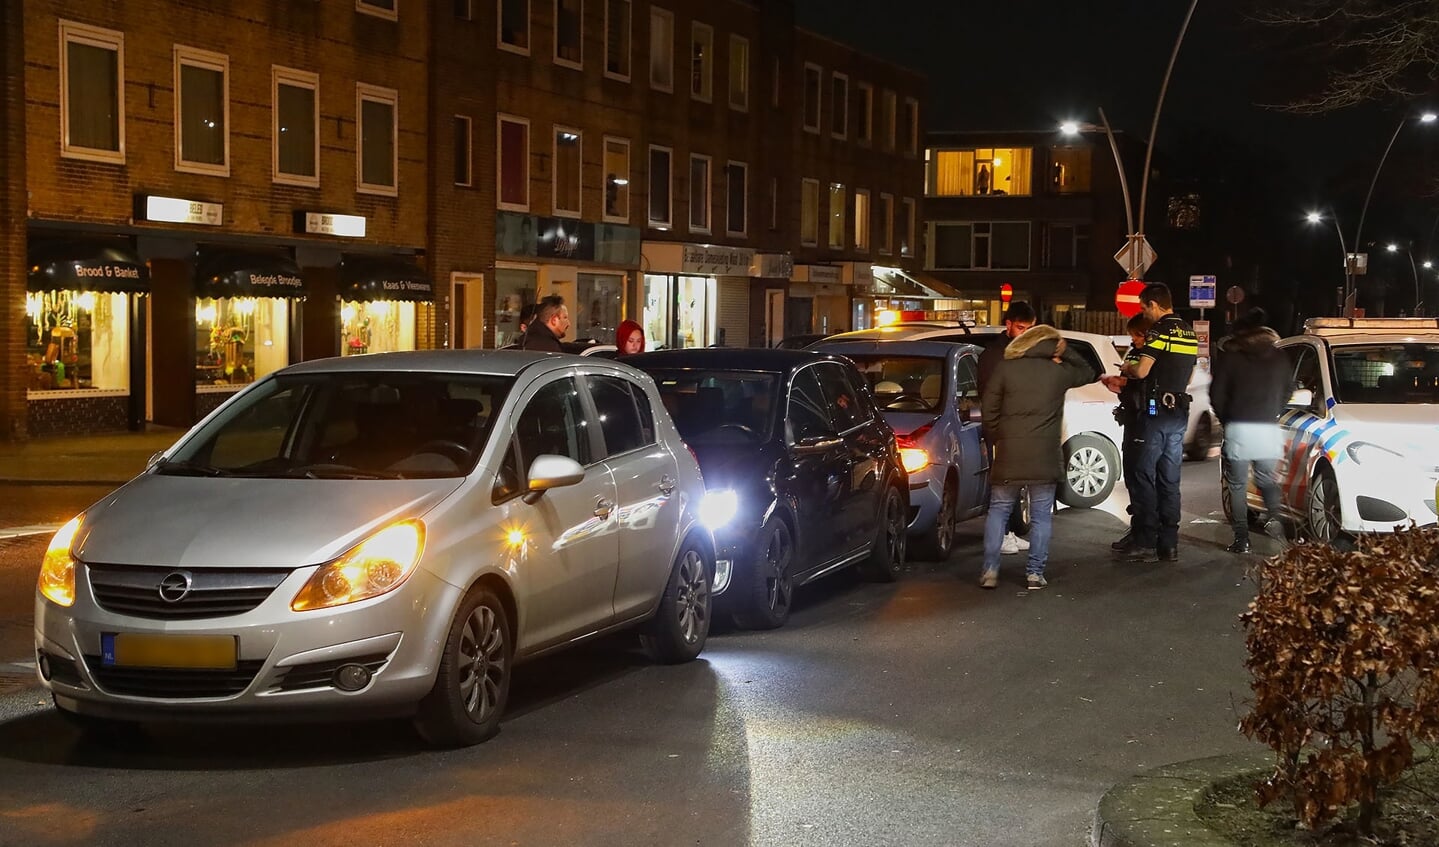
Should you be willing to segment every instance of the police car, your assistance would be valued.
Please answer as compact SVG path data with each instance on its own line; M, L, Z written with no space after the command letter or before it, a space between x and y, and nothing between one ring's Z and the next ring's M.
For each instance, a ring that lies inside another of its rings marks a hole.
M1436 523L1436 487L1439 483L1439 318L1390 319L1318 318L1306 321L1304 333L1278 342L1293 369L1294 391L1279 420L1284 434L1284 452L1276 471L1286 516L1313 540L1329 543L1359 532L1389 532L1412 521L1420 525ZM1248 495L1251 516L1262 510L1262 501L1252 483ZM1229 514L1227 488L1222 488L1225 514Z

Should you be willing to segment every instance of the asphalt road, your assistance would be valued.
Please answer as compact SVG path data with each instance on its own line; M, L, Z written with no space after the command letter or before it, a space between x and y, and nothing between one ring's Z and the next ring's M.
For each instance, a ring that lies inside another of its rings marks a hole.
M1186 537L1179 564L1136 566L1111 561L1106 547L1121 525L1104 511L1062 511L1057 517L1047 590L1026 593L1020 557L1007 557L998 592L977 589L980 522L965 524L958 549L946 563L916 562L895 586L873 586L842 573L802 591L791 624L778 632L718 632L698 661L679 667L653 667L624 636L521 668L501 735L476 749L436 752L421 747L404 724L208 728L153 727L138 741L112 745L79 738L57 718L36 686L0 692L0 845L551 845L1078 845L1086 842L1096 802L1111 785L1139 771L1175 761L1253 748L1234 731L1248 689L1238 617L1252 593L1241 563L1212 542L1228 540L1209 513L1217 510L1217 462L1186 466ZM41 538L0 543L0 611L8 632L18 612L27 632ZM0 662L26 659L29 647L8 637L0 645Z

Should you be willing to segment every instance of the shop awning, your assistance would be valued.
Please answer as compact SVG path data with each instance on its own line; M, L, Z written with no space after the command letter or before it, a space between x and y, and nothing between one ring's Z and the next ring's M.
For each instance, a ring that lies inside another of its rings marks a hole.
M342 299L353 301L396 300L411 301L434 301L433 285L424 270L412 262L397 257L348 255L343 258L340 269Z
M960 292L949 285L922 271L913 271L896 268L889 268L882 271L876 269L875 275L876 293L904 297L932 299L956 299L960 297ZM887 287L891 291L883 291Z
M28 247L27 289L31 291L72 290L102 292L149 292L149 268L124 242L101 239L32 240Z
M196 296L212 298L251 297L304 298L303 280L299 268L288 254L278 251L201 247L197 255L196 270Z

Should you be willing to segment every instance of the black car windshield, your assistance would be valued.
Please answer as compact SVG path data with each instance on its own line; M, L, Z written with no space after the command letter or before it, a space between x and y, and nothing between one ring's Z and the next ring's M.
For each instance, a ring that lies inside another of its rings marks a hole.
M914 356L846 354L865 377L881 411L912 412L938 412L942 410L945 396L944 375L947 358Z
M1331 348L1336 398L1338 403L1389 404L1425 404L1439 402L1439 343L1339 344Z
M514 379L506 376L384 372L346 372L338 373L278 375L252 388L156 468L157 473L174 475L344 479L400 479L458 477L467 474L474 465Z
M770 438L776 413L779 375L773 373L741 371L659 371L650 371L656 382L665 405L685 441L693 445L750 444L767 442Z

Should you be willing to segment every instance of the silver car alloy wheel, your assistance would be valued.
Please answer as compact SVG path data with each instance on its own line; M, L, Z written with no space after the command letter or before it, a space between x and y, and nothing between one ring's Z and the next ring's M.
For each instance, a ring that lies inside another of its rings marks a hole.
M1103 453L1095 447L1083 446L1071 455L1066 472L1067 483L1072 491L1082 497L1095 496L1104 490L1109 481L1111 469Z
M1342 518L1340 513L1337 483L1329 473L1321 472L1313 480L1309 498L1309 525L1315 541L1331 545L1339 539L1342 533Z
M461 636L458 652L460 668L460 695L467 713L477 724L487 721L498 707L507 670L504 651L506 635L493 610L484 605L479 605L466 620Z
M686 644L693 644L708 630L707 619L709 604L709 585L705 564L699 553L688 549L681 561L677 591L677 607L680 628Z

